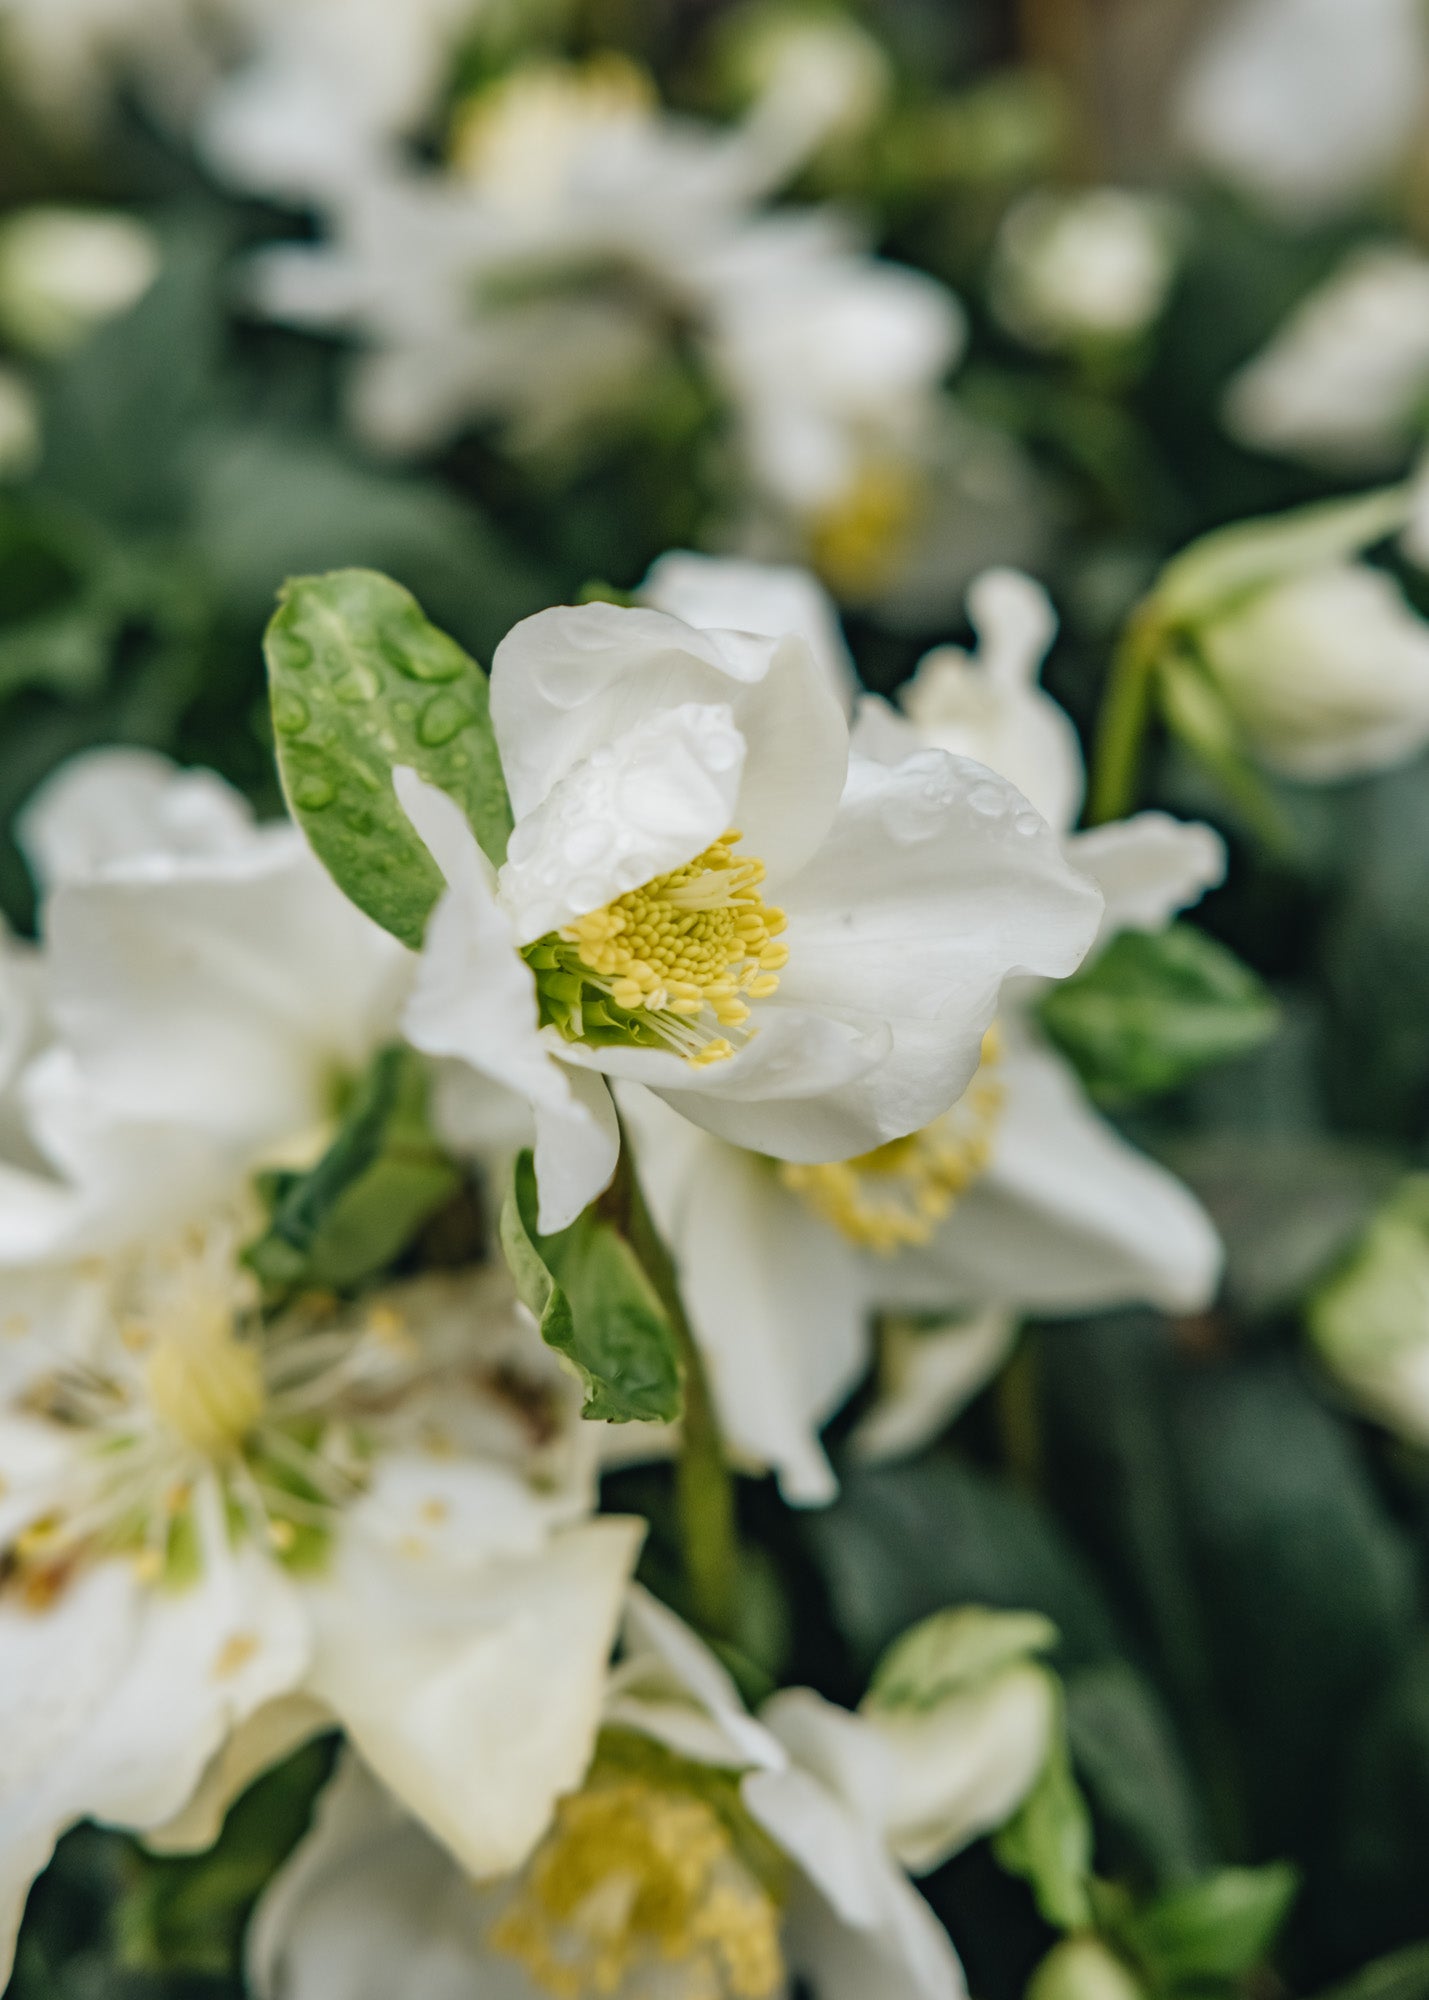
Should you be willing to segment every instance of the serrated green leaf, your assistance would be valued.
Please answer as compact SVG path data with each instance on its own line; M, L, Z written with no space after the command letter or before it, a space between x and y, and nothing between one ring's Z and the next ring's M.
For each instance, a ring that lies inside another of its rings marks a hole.
M883 1657L875 1671L864 1705L883 1711L932 1708L948 1696L987 1680L1007 1667L1056 1645L1058 1636L1055 1626L1040 1614L996 1611L980 1606L965 1606L935 1614L899 1638Z
M1072 1770L1058 1684L1058 1709L1048 1755L1037 1782L1014 1816L993 1836L993 1851L1001 1866L1029 1882L1039 1911L1047 1923L1064 1930L1084 1929L1092 1919L1088 1885L1092 1856L1092 1831L1089 1813Z
M1048 990L1040 1008L1043 1027L1076 1068L1088 1089L1103 1102L1123 1102L1170 1089L1204 1067L1248 1052L1275 1031L1279 1010L1261 981L1232 953L1189 924L1174 924L1161 934L1121 933L1084 971Z
M453 1196L460 1184L460 1172L433 1140L426 1121L427 1077L420 1059L410 1050L394 1046L379 1053L356 1089L338 1133L318 1163L306 1172L269 1175L266 1185L273 1206L268 1230L246 1253L246 1260L265 1283L286 1288L301 1284L345 1288L387 1267L405 1248L422 1224Z
M520 1154L501 1217L500 1238L520 1296L538 1320L543 1339L573 1365L585 1387L584 1417L616 1422L676 1420L682 1411L681 1375L675 1333L629 1244L614 1228L589 1210L564 1232L542 1237L536 1228L537 1196L532 1154Z
M1279 1863L1259 1868L1228 1868L1167 1892L1135 1914L1124 1927L1124 1939L1161 1988L1195 1987L1236 1979L1263 1962L1287 1916L1299 1886L1295 1869Z
M486 677L459 645L429 622L408 590L377 572L354 569L292 580L285 586L265 639L278 764L289 806L322 862L352 901L411 948L420 948L431 909L442 891L442 877L394 795L391 772L404 764L457 801L493 864L502 861L512 820L490 717Z

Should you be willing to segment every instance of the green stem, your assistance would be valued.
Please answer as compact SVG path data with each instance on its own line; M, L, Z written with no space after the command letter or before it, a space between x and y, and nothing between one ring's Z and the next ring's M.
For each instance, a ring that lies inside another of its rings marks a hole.
M679 1350L684 1388L682 1443L676 1469L676 1498L684 1561L696 1620L711 1636L729 1639L735 1627L738 1545L734 1483L728 1467L708 1377L684 1304L675 1264L655 1224L639 1181L627 1135L622 1134L620 1165L611 1192L620 1210L622 1227L674 1330Z
M1143 742L1150 717L1152 688L1159 653L1160 627L1144 612L1134 614L1117 648L1099 717L1087 811L1088 824L1098 825L1126 817L1135 803Z

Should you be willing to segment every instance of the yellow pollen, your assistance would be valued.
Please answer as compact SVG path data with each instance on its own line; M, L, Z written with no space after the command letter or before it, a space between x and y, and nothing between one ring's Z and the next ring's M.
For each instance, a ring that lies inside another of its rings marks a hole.
M844 493L817 512L808 525L809 554L815 567L837 596L859 598L879 591L892 581L922 507L922 482L910 467L890 461L872 461L858 472Z
M672 1973L688 2000L772 2000L786 1990L778 1905L740 1859L729 1831L706 1800L641 1779L616 1777L595 1780L560 1804L552 1830L531 1861L513 1899L491 1929L491 1944L520 1962L537 1985L558 2000L584 2000L616 1995L633 2000L665 1973L659 1992L674 1991Z
M623 1011L663 1017L660 1030L680 1052L701 1065L729 1057L734 1051L728 1036L702 1037L691 1025L708 1012L720 1028L741 1028L751 1014L750 1004L775 992L789 951L778 939L787 922L783 912L766 904L759 892L766 870L759 859L738 857L732 852L741 834L730 830L695 859L563 927L558 936L573 949L586 973Z
M856 1245L885 1256L927 1243L964 1193L986 1171L1005 1093L994 1072L1000 1053L995 1027L984 1038L981 1066L966 1091L950 1111L925 1128L847 1161L816 1165L780 1163L779 1177L816 1214Z
M228 1321L217 1314L197 1325L181 1326L159 1338L144 1364L145 1382L151 1406L163 1424L191 1448L216 1458L236 1449L257 1424L264 1406L262 1362L256 1346L239 1338Z

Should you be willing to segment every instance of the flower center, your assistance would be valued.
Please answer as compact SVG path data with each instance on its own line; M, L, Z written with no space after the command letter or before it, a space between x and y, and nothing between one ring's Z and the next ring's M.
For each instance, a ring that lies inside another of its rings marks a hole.
M728 1826L710 1801L640 1776L606 1775L560 1802L554 1825L490 1933L492 1945L519 1961L540 1988L562 2000L620 1994L623 2000L678 1993L682 2000L774 2000L786 1990L778 1904L743 1860Z
M856 475L843 493L814 513L808 528L810 556L814 566L837 596L859 598L879 591L893 580L922 507L921 481L908 466L887 460L869 460Z
M216 1459L238 1448L260 1420L265 1400L261 1353L252 1343L239 1337L230 1319L217 1312L204 1316L197 1325L161 1336L145 1361L144 1376L150 1406L158 1420L186 1445L205 1456Z
M984 1038L981 1067L953 1109L925 1128L847 1161L827 1164L779 1163L779 1177L811 1210L857 1246L885 1255L927 1243L961 1197L986 1169L1005 1093L994 1072L1000 1055L995 1027Z
M734 1030L737 1041L746 1038L752 1002L773 994L789 951L777 938L787 925L784 913L762 901L763 862L734 854L740 834L731 830L683 867L660 876L552 933L527 950L542 996L543 1016L571 1040L620 1041L669 1049L700 1065L732 1056L736 1042L718 1030Z

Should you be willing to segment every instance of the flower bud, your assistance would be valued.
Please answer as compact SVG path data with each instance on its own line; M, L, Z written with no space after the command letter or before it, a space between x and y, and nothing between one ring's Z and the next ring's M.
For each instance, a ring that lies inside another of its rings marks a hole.
M158 271L159 251L153 232L140 221L122 214L55 207L35 207L15 213L0 229L0 328L18 345L37 354L54 355L73 347L102 322L127 310L148 290Z
M1095 1938L1079 1937L1066 1940L1054 1948L1040 1963L1026 1989L1026 2000L1142 2000L1142 1991L1123 1961Z
M1108 186L1070 195L1039 193L1024 198L1007 215L997 242L992 277L992 304L999 319L1028 344L1042 348L1126 344L1144 332L1162 311L1174 272L1175 217L1163 202Z
M1316 1293L1308 1308L1308 1330L1323 1360L1354 1400L1392 1429L1415 1443L1429 1445L1429 1174L1410 1175L1371 1224L1349 1262Z

